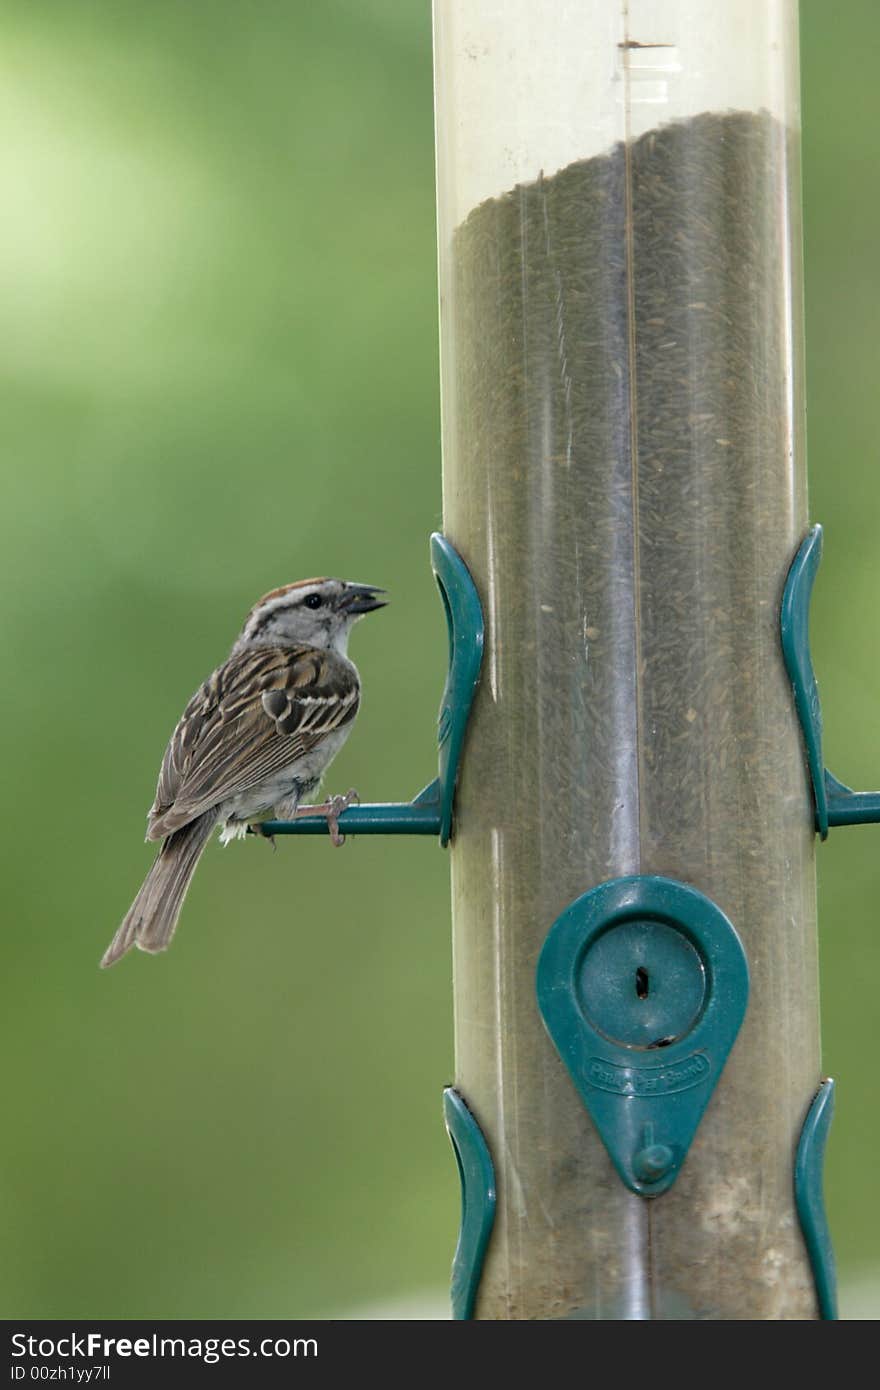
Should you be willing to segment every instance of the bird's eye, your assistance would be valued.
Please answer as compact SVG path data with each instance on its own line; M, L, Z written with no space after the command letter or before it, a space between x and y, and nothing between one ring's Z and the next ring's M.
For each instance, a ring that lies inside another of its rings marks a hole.
M322 606L322 598L320 594L316 593L313 593L305 598L304 603L306 607L313 610Z

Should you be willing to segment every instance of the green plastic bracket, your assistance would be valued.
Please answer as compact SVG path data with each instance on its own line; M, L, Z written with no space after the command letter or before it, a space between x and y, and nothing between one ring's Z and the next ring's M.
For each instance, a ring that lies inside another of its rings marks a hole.
M834 1320L838 1319L835 1264L823 1199L823 1172L825 1152L834 1106L834 1081L827 1078L821 1085L809 1109L798 1144L795 1165L795 1196L798 1215L815 1280L821 1320Z
M742 1023L748 999L749 979L746 957L735 929L720 909L694 887L658 876L634 876L607 881L575 900L554 923L543 946L537 969L537 998L543 1021L626 1187L647 1198L667 1192L677 1176Z
M337 819L342 834L403 834L438 835L442 846L447 846L452 832L454 793L469 715L479 678L484 642L484 620L479 596L469 571L451 543L438 532L431 536L431 561L446 616L449 641L449 667L438 719L439 775L410 802L359 804L348 807ZM266 836L328 833L326 818L317 814L292 821L264 821L261 832Z
M819 694L809 647L809 611L811 595L822 552L822 527L816 524L810 531L800 547L789 571L781 604L781 632L783 656L794 693L795 704L804 739L807 762L814 796L816 827L821 838L826 839L831 826L880 822L880 792L857 793L839 781L825 768L822 747L822 721Z
M452 1267L451 1297L453 1319L468 1320L472 1315L486 1250L494 1222L496 1203L496 1192L494 1168L488 1147L477 1122L458 1091L450 1087L443 1092L445 1122L455 1155L461 1183L462 1212L459 1236Z

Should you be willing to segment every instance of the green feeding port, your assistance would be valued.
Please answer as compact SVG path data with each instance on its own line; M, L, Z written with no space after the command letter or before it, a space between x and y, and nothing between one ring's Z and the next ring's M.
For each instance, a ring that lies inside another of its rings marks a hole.
M822 554L823 536L821 525L814 525L799 548L788 574L781 604L781 630L784 658L793 689L796 708L802 731L815 804L816 828L822 839L827 838L829 827L880 822L880 792L855 792L832 775L825 766L822 745L822 720L820 699L810 651L809 636L809 615L810 601Z
M742 944L732 924L714 903L692 887L656 876L633 876L604 883L573 902L550 928L537 965L537 996L543 1022L582 1099L625 1186L644 1197L657 1197L673 1186L743 1021L749 992L749 971Z

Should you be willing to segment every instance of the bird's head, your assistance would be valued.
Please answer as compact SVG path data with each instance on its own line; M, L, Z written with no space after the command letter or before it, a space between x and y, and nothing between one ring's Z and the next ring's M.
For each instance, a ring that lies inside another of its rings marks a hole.
M350 629L361 616L385 606L386 600L377 596L386 592L375 586L329 578L314 578L283 586L264 595L249 613L235 645L235 651L253 645L295 646L301 644L333 649L345 656Z

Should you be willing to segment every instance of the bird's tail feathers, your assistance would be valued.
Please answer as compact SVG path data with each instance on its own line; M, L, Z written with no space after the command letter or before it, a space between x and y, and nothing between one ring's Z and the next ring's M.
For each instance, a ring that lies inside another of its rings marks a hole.
M139 892L101 960L101 967L108 967L118 960L134 945L147 952L154 953L167 949L175 930L180 911L195 868L216 823L216 814L212 809L166 838Z

